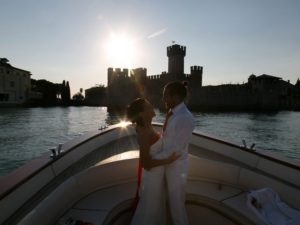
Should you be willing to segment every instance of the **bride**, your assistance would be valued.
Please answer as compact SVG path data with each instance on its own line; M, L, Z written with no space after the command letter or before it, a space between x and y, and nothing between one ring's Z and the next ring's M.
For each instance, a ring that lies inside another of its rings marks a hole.
M151 124L153 118L155 114L153 106L144 98L138 98L131 103L127 108L127 117L132 123L136 124L137 140L138 140L140 155L140 163L143 168L142 172L141 183L139 189L139 198L137 206L135 210L133 218L130 224L133 225L162 225L166 223L166 208L164 174L164 165L171 163L181 156L175 153L164 159L156 159L155 157L162 149L162 140L160 134L155 131Z

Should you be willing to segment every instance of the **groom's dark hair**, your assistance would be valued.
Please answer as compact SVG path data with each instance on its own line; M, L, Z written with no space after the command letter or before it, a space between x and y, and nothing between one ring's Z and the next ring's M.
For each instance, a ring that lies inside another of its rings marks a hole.
M171 96L177 96L183 100L186 98L187 94L187 90L186 85L187 87L187 82L183 82L175 81L176 82L171 82L167 84L166 84L165 88Z

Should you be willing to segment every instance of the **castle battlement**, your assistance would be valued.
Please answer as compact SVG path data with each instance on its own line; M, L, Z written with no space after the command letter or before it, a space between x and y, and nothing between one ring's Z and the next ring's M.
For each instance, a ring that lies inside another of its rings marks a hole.
M131 72L147 72L147 68L139 67L140 68L131 69Z
M147 74L147 69L145 68L140 67L142 68L131 69L130 72L130 76L133 77L138 77L136 76L141 77L145 77Z
M168 57L176 55L180 55L185 56L186 54L186 48L185 46L181 46L176 44L168 47L167 48L167 55Z
M108 68L108 75L123 76L128 76L128 69L126 68L123 69L119 68L110 68L112 67Z
M190 78L191 75L189 74L183 74L184 78L186 79Z
M120 76L124 77L128 77L128 71L130 71L126 68L123 69L119 68L110 68L112 67L108 68L108 76L114 76L118 77Z
M146 77L150 80L158 80L162 78L162 75L153 75Z
M203 67L201 66L191 66L190 69L191 67L191 72L196 71L202 71L203 69Z

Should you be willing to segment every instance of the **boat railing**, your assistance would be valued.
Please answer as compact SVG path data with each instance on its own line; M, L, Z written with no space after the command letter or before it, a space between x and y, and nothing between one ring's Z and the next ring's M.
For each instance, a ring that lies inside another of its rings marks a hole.
M127 129L126 131L118 125L114 125L96 131L92 131L62 145L58 145L58 147L50 151L37 158L30 161L6 176L0 178L0 224L11 224L9 223L3 223L20 209L28 207L26 204L29 200L38 199L42 196L41 191L45 190L46 184L50 189L59 184L54 180L59 177L64 177L64 172L71 168L71 174L73 171L81 172L76 168L72 170L72 166L78 161L99 148L99 146L104 145L118 138L124 137L133 134ZM87 167L91 165L87 164ZM83 170L86 167L82 167Z
M255 143L251 143L253 144L248 148L247 144L245 140L245 139L242 140L243 146L241 146L245 149L247 149L252 151L256 151L254 148L256 144Z

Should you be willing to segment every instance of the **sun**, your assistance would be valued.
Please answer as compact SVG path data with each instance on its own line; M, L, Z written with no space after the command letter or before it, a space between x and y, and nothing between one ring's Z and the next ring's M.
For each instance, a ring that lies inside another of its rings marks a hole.
M137 59L137 49L138 49L137 45L137 41L132 37L124 33L118 34L115 33L110 35L110 36L104 44L105 54L110 65L110 66L114 67L127 68L132 68L133 65Z

